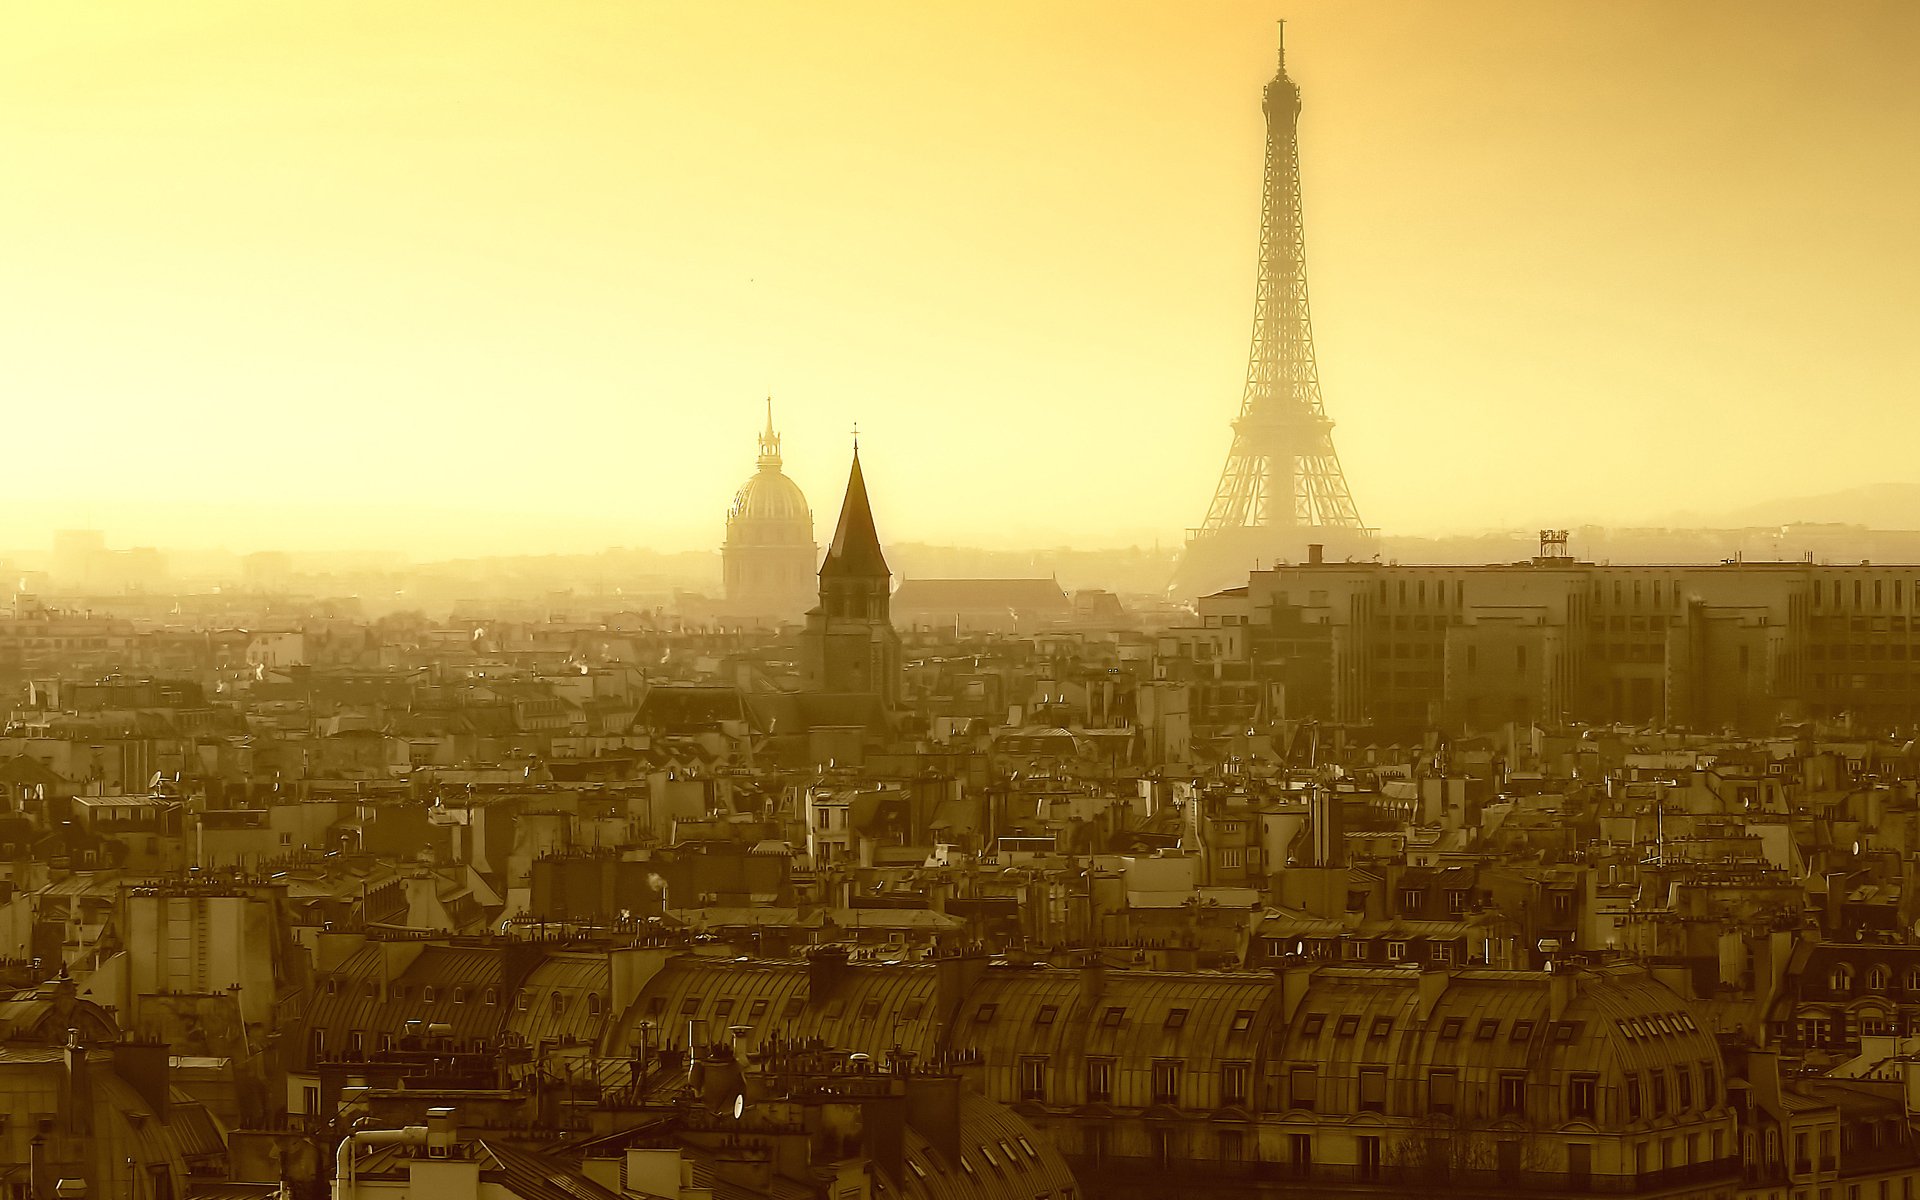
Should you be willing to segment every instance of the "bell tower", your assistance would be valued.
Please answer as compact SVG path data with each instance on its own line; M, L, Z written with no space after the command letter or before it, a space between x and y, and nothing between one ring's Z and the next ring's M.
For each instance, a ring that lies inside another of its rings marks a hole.
M839 521L819 571L819 605L808 614L803 649L803 684L807 692L878 695L889 708L898 701L901 647L890 618L891 573L879 543L856 445Z

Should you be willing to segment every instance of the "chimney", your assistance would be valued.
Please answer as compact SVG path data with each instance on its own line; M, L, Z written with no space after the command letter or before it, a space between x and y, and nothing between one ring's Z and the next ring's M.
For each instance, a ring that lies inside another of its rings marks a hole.
M941 1155L948 1170L957 1170L961 1151L961 1081L957 1075L942 1072L938 1074L916 1074L908 1078L906 1090L906 1123L928 1141Z
M92 1101L90 1076L87 1069L87 1050L78 1042L78 1029L69 1029L67 1042L63 1049L64 1070L61 1100L66 1133L78 1135L92 1134Z
M1281 993L1281 1020L1291 1024L1312 983L1316 968L1308 966L1286 968L1280 973Z
M905 1132L908 1121L906 1090L912 1086L912 1076L903 1076L892 1081L885 1095L872 1097L862 1102L861 1119L865 1154L878 1166L897 1190L904 1190L906 1183L903 1174L904 1168Z
M1549 1020L1556 1021L1563 1019L1563 1015L1578 994L1577 970L1562 962L1549 976Z
M155 1116L164 1122L168 1118L170 1094L170 1047L167 1043L129 1041L114 1045L111 1050L112 1061L117 1074L134 1088Z
M947 1022L953 1021L962 1002L978 985L986 970L988 958L982 951L969 949L937 959L935 965L936 1007L938 1019Z
M428 1158L443 1159L455 1157L458 1140L458 1134L455 1108L442 1106L429 1108L427 1112L427 1130L426 1145Z
M50 1122L42 1121L39 1129L29 1141L28 1180L30 1200L51 1200L47 1183L46 1142L47 1128Z
M814 1005L824 1005L844 977L848 967L848 955L845 949L837 946L825 946L814 949L808 956L809 1002Z
M1445 967L1422 970L1417 980L1417 1024L1425 1026L1434 1010L1450 984L1450 973Z
M1098 950L1089 950L1083 955L1079 975L1080 990L1086 1002L1090 1006L1098 1001L1104 994L1106 983L1106 969L1103 957Z
M1308 565L1322 565L1324 561L1324 545L1318 543L1308 544Z

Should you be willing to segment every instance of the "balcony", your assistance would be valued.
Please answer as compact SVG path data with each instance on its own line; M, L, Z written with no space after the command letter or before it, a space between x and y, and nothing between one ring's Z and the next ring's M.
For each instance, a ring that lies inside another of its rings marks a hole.
M1135 1182L1155 1174L1180 1180L1185 1195L1204 1181L1254 1181L1342 1187L1379 1187L1393 1194L1447 1192L1518 1195L1600 1195L1653 1194L1685 1187L1738 1183L1742 1175L1742 1161L1736 1157L1637 1174L1576 1176L1561 1172L1453 1168L1439 1170L1401 1164L1360 1165L1315 1163L1305 1166L1260 1161L1143 1156L1068 1156L1073 1172L1085 1181Z

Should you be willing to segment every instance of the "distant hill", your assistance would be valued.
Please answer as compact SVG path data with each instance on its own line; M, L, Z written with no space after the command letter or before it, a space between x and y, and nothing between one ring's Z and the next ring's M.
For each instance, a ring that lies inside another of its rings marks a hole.
M1829 493L1797 498L1766 501L1727 513L1724 520L1727 525L1739 526L1805 523L1841 523L1862 525L1873 529L1900 530L1920 529L1920 482L1881 482Z

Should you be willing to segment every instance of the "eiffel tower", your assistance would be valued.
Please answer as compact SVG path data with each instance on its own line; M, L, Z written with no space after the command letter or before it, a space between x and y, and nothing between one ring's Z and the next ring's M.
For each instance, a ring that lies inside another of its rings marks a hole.
M1283 35L1278 68L1263 92L1267 126L1260 252L1249 365L1228 459L1203 524L1189 531L1170 591L1179 598L1244 584L1254 565L1308 557L1312 545L1331 557L1372 555L1374 532L1362 523L1335 452L1320 390L1309 315L1297 142L1300 90L1285 72Z

